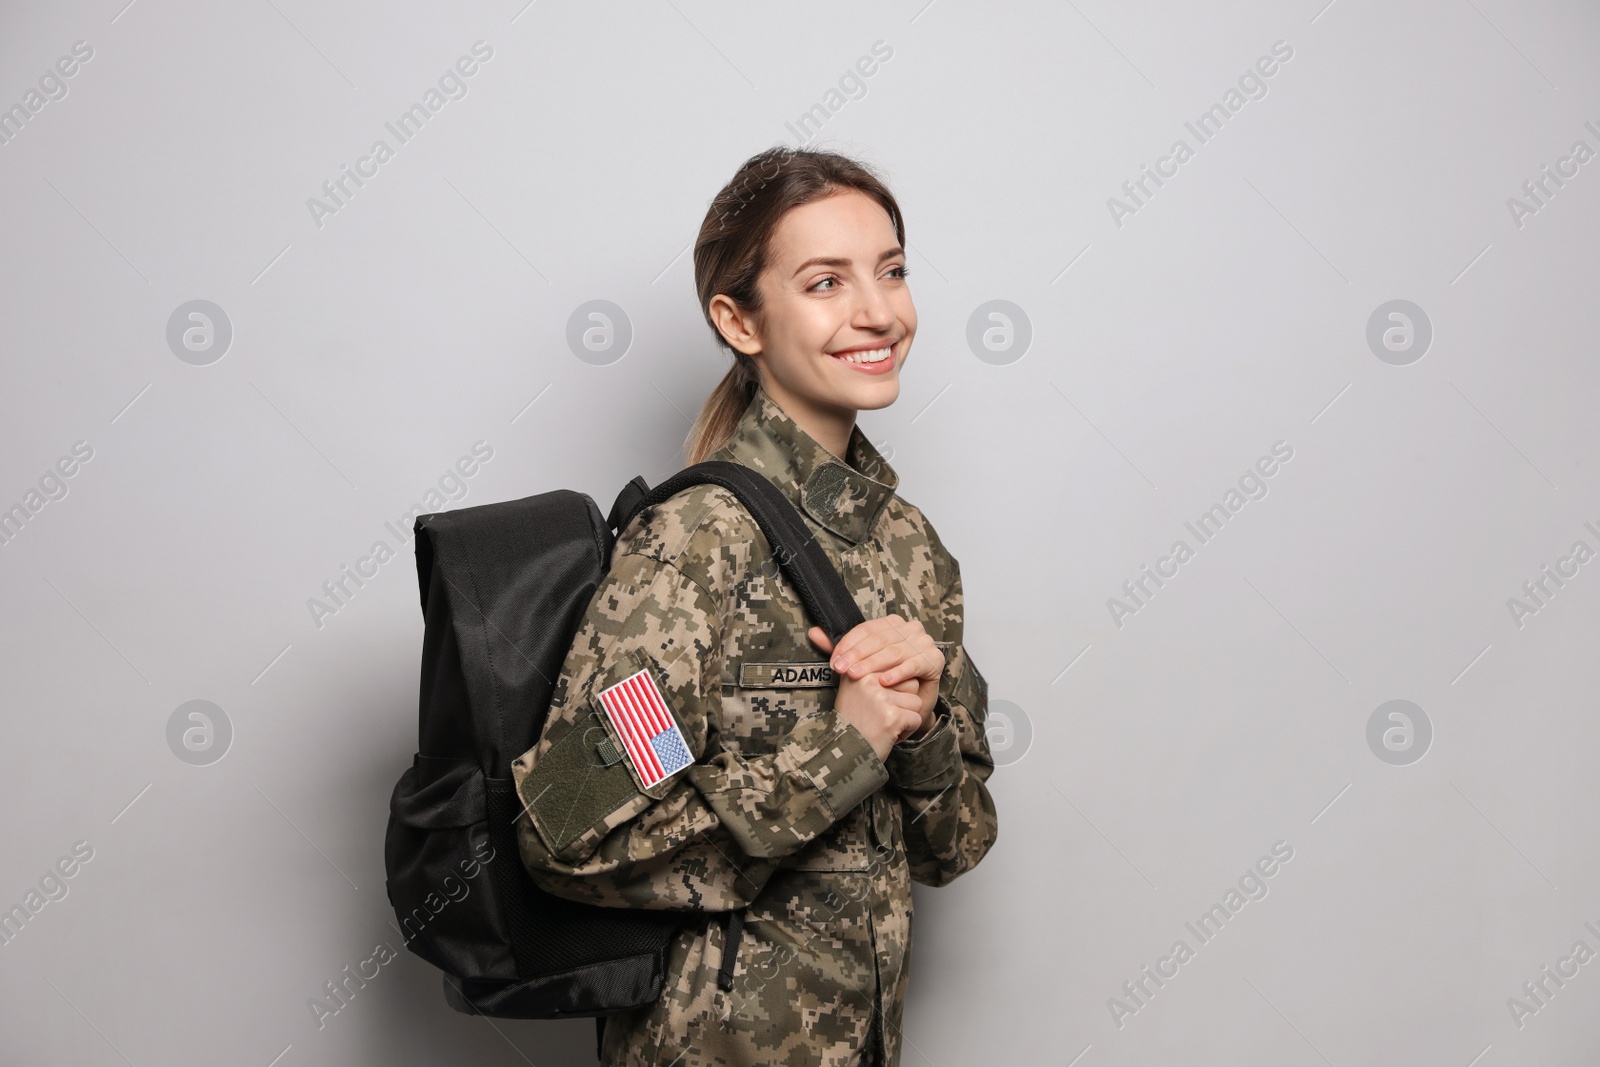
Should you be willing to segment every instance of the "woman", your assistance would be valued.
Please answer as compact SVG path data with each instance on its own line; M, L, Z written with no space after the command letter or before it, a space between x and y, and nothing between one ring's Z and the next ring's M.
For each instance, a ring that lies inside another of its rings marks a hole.
M776 149L751 157L712 203L695 246L696 283L705 317L735 362L706 403L689 436L689 460L726 459L760 470L793 501L868 619L832 645L782 575L760 528L727 489L700 485L642 512L618 538L611 565L567 656L542 740L512 768L530 818L518 821L519 851L535 882L551 893L601 905L707 911L675 937L660 1001L605 1021L601 1059L608 1065L898 1064L911 928L911 880L938 887L978 864L996 839L996 814L985 783L993 768L983 730L987 686L962 647L963 599L958 566L919 511L895 495L898 477L855 424L856 413L892 404L918 322L906 282L902 213L886 187L863 166L833 153ZM608 706L630 692L667 709L687 749L680 771L627 747L607 721ZM600 751L578 782L567 753Z

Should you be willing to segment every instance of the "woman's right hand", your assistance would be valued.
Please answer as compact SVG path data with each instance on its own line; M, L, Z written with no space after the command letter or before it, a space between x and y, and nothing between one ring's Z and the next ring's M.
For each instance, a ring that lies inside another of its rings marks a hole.
M891 688L880 685L878 673L870 673L857 680L841 674L834 710L860 731L881 760L886 760L894 745L917 732L923 726L918 678L907 678Z

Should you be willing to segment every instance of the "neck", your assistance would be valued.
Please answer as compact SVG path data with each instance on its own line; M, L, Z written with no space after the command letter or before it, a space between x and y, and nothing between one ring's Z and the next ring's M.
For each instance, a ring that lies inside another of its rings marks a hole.
M770 380L761 384L769 396L796 424L819 444L839 459L845 460L857 413L855 409L826 404L799 395Z

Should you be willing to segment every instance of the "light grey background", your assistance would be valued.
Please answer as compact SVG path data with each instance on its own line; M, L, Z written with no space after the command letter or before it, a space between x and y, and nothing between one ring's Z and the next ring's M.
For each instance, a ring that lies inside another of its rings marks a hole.
M94 54L0 151L0 506L18 505L78 440L94 454L0 551L5 722L0 907L17 906L78 840L94 855L0 952L0 1060L31 1064L590 1064L589 1023L485 1023L448 1010L434 969L404 951L320 1030L307 1000L395 935L384 894L381 845L390 787L413 753L420 621L411 546L386 529L480 440L494 450L451 507L573 486L607 503L628 477L670 474L690 417L724 367L695 306L689 248L711 196L753 151L788 142L813 104L829 116L812 140L881 166L906 211L920 330L898 404L862 418L962 564L972 655L1033 740L992 778L1002 832L985 864L946 890L919 893L907 1064L1589 1065L1600 1050L1600 962L1589 961L1520 1025L1507 1001L1600 929L1595 713L1600 563L1587 563L1519 626L1508 601L1600 526L1595 293L1600 161L1589 162L1520 221L1507 202L1581 141L1600 150L1600 11L1574 0L983 4L960 0L774 5L673 1L635 3L8 2L0 16L0 108L15 105L78 40ZM182 361L167 344L167 319L189 300L214 301L232 323L232 347L209 366ZM621 360L594 366L567 348L568 317L599 298L623 308L634 336ZM233 727L225 758L196 767L168 748L168 719L189 700L213 701ZM1422 760L1395 766L1368 748L1368 717L1397 698L1424 709L1433 737ZM1395 366L1368 347L1368 317L1389 300L1413 301L1434 331L1423 358ZM1022 358L997 365L968 347L968 320L991 299L1015 303L1033 332ZM404 146L385 129L480 39L494 53ZM1205 546L1185 529L1280 440L1294 453ZM1208 945L1186 931L1277 841L1294 853ZM1207 144L1186 129L1278 42L1293 53ZM319 227L306 202L382 137L395 155ZM1107 1003L1182 937L1196 954L1120 1027ZM1182 537L1195 555L1119 627L1107 602ZM307 602L382 539L398 553L335 614L315 621ZM1107 202L1182 137L1195 154L1118 225ZM827 95L878 40L894 50L853 97Z

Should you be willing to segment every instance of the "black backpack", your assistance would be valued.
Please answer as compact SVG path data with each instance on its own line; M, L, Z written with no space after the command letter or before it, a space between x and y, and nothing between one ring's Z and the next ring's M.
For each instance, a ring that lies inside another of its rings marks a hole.
M734 462L711 461L684 468L652 491L641 477L626 485L605 520L589 496L567 490L417 517L414 548L425 624L421 674L419 751L394 788L385 840L386 889L408 949L443 970L446 1001L459 1012L509 1018L598 1017L652 1003L661 996L667 947L678 928L704 913L590 906L545 893L533 883L521 862L513 823L524 812L510 775L511 761L538 743L553 688L586 608L609 566L614 539L640 510L698 484L713 483L734 492L765 534L779 567L799 592L811 618L835 640L864 620L853 598L794 507L766 476Z

